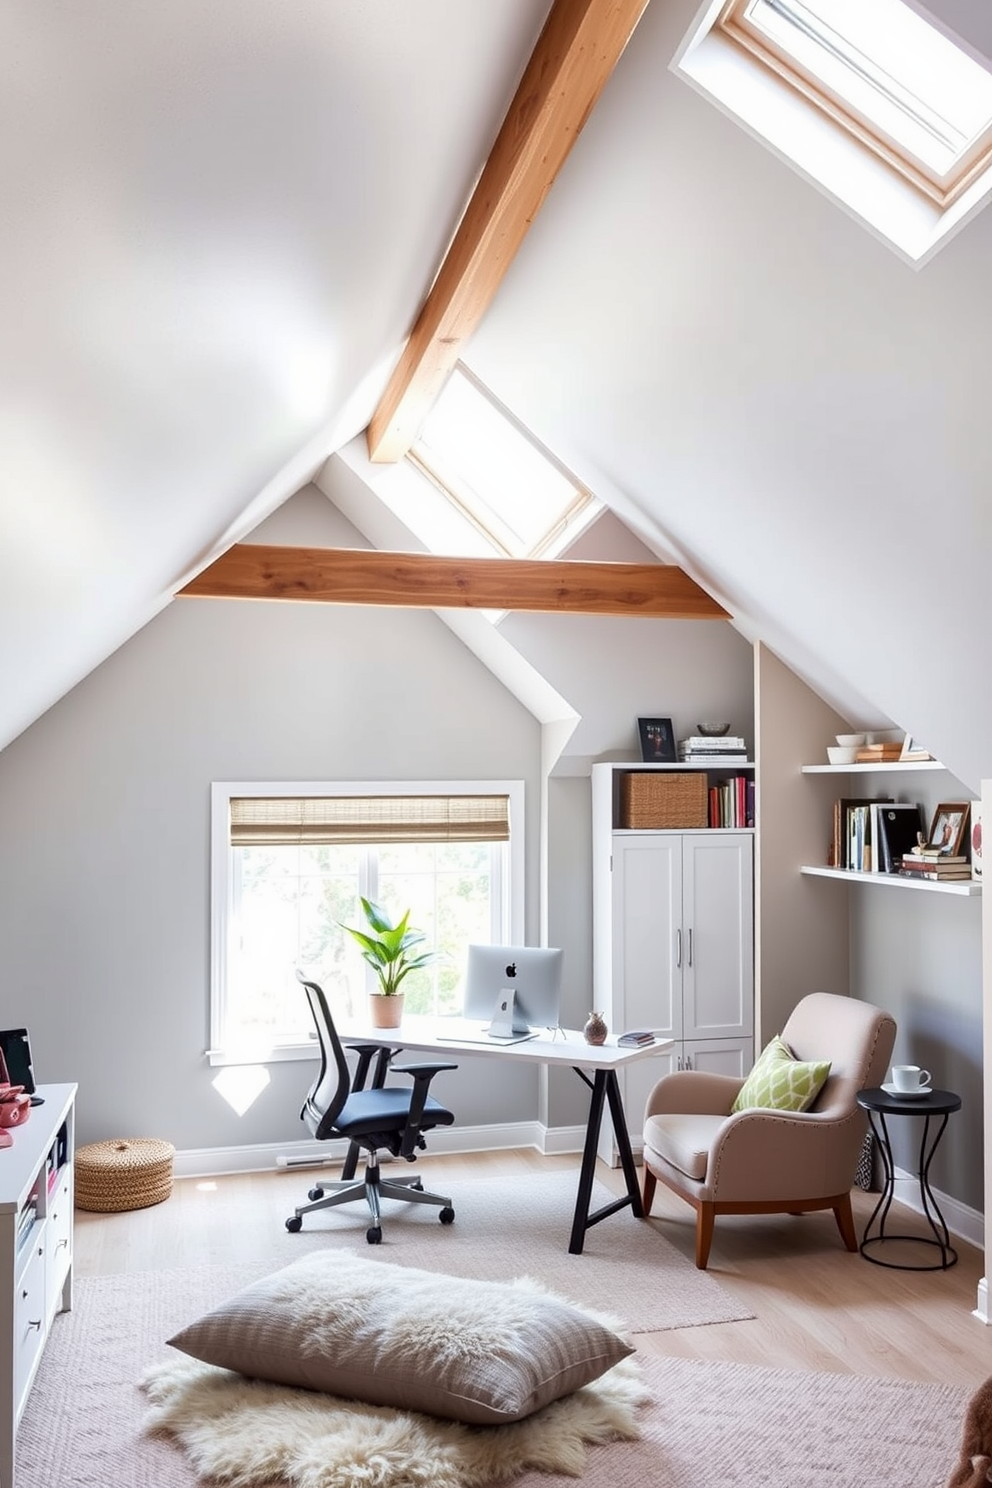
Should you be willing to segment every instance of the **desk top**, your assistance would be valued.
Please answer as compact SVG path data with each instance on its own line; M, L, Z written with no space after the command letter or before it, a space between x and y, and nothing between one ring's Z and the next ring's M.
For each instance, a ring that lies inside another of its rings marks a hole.
M31 1109L28 1121L11 1128L13 1143L11 1147L0 1151L0 1213L17 1210L24 1204L39 1170L73 1104L77 1088L76 1083L37 1085L37 1094L44 1098L44 1103Z
M536 1037L517 1043L463 1040L456 1037L438 1037L449 1030L453 1036L463 1024L463 1019L404 1014L401 1027L394 1029L378 1029L367 1023L353 1022L339 1026L338 1032L343 1043L368 1042L398 1049L442 1055L477 1055L519 1060L532 1063L614 1069L636 1060L652 1057L672 1048L674 1040L658 1038L652 1044L636 1048L618 1047L615 1035L610 1035L604 1045L589 1045L579 1030L563 1030L556 1034L543 1030Z

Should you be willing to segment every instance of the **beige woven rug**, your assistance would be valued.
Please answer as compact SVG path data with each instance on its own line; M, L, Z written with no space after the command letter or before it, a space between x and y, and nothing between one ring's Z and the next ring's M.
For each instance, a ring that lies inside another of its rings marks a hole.
M640 1414L641 1439L589 1448L582 1488L685 1488L722 1483L754 1488L868 1488L887 1483L914 1488L943 1488L956 1458L968 1391L948 1386L929 1386L639 1356L643 1380L653 1401ZM240 1287L259 1268L240 1266L126 1275L79 1281L74 1312L56 1320L19 1432L16 1488L194 1488L195 1478L182 1450L167 1440L145 1436L149 1406L136 1383L149 1365L176 1355L162 1343L175 1328ZM563 1488L575 1478L534 1472L516 1479L516 1488ZM424 1483L415 1461L410 1463L410 1484Z
M454 1225L441 1226L434 1209L387 1201L381 1246L366 1245L367 1213L363 1204L307 1215L301 1233L288 1235L280 1217L267 1224L266 1258L246 1280L279 1268L312 1249L343 1248L375 1260L462 1276L505 1281L527 1274L565 1298L617 1314L634 1330L649 1331L747 1319L753 1315L712 1274L701 1271L666 1239L662 1220L637 1221L627 1209L608 1218L588 1231L582 1256L569 1256L568 1247L577 1180L575 1172L557 1171L512 1180L493 1178L454 1181L449 1189L457 1213ZM232 1227L251 1228L251 1254L258 1253L259 1208L250 1202L231 1217ZM229 1251L197 1252L195 1235L187 1252L175 1264L230 1263ZM313 1171L296 1174L287 1187L287 1216L315 1181ZM823 1230L825 1246L839 1246L831 1215ZM599 1184L594 1189L594 1209L613 1197ZM693 1216L686 1208L686 1225L691 1228Z

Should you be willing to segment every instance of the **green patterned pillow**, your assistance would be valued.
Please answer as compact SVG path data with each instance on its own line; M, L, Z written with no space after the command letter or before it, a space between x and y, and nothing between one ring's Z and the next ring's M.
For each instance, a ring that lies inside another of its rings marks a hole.
M806 1111L814 1103L830 1072L830 1061L798 1061L780 1036L775 1036L764 1049L747 1077L732 1106L732 1113L755 1108L766 1108L791 1111Z

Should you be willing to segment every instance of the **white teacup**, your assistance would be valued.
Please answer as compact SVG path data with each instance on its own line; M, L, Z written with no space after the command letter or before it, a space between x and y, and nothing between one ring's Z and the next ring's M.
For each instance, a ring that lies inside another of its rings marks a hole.
M899 1092L912 1092L930 1084L931 1077L930 1072L916 1065L898 1065L891 1068L892 1082Z

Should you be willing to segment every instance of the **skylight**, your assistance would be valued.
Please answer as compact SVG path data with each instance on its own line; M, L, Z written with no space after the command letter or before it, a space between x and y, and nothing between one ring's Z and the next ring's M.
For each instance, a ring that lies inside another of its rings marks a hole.
M425 421L410 457L502 555L515 558L543 556L557 550L598 512L601 504L459 363Z
M672 67L913 260L920 263L954 230L983 205L992 188L992 69L932 22L916 0L710 0L673 62Z
M913 179L918 171L932 184L936 198L944 200L948 187L959 188L960 168L989 146L992 127L992 75L901 0L735 0L721 23L726 31L829 113L850 115L837 121L858 133L899 167L900 159Z

